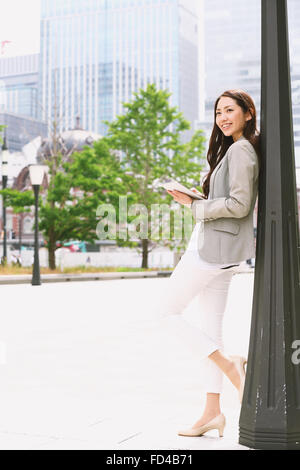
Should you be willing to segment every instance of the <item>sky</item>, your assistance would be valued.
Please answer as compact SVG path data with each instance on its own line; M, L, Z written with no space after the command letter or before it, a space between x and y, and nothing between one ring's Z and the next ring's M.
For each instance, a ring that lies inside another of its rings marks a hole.
M39 52L39 30L40 8L40 0L0 0L0 53L0 58ZM4 46L1 43L4 41L12 41Z

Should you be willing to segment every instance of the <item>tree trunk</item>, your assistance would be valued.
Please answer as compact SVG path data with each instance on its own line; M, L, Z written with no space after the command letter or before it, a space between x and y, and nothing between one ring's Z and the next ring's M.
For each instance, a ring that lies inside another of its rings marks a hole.
M149 240L147 239L142 239L142 268L148 268L148 248Z
M19 251L21 256L22 240L23 225L23 221L24 215L25 214L21 213L19 215Z
M49 267L51 270L55 270L56 268L55 255L56 245L56 241L54 236L50 233L49 239L48 250L48 261Z

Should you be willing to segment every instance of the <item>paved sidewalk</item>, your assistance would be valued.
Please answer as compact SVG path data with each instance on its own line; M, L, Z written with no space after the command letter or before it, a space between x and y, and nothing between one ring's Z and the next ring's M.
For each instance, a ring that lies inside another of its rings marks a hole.
M201 391L202 378L198 360L174 337L169 336L153 319L154 298L163 292L167 279L151 278L106 281L108 282L52 283L35 286L25 284L1 286L0 347L1 400L0 405L0 449L107 449L111 450L170 449L248 449L238 444L238 423L240 408L236 390L225 377L222 398L222 410L228 420L223 439L218 437L217 430L200 437L190 438L177 435L177 429L191 425L202 413L205 396ZM224 340L226 352L247 355L254 275L242 274L233 277L229 293L224 323ZM196 302L192 302L184 313L192 321L197 321Z

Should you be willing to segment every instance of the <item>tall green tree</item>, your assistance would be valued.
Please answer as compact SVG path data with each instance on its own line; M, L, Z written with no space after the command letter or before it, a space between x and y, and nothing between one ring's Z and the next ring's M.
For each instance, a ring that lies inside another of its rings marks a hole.
M126 186L127 193L135 195L136 201L147 208L149 224L151 226L151 208L155 204L161 205L165 203L170 204L173 199L165 191L155 185L158 180L170 177L178 180L183 184L189 186L197 186L203 162L204 145L205 139L201 131L197 131L187 144L182 143L182 134L191 127L189 122L185 120L181 112L177 108L170 105L169 98L171 94L165 90L157 90L155 84L149 84L145 90L141 89L138 93L134 93L134 99L128 103L123 103L124 113L111 122L105 121L108 126L108 133L106 139L110 148L122 154L121 163L122 169L133 176ZM142 267L148 268L148 254L158 243L157 239L153 240L148 230L146 236L141 237ZM118 240L119 244L126 245L133 244L129 233L127 241Z
M102 203L110 203L117 207L118 194L122 193L123 183L119 178L121 170L118 158L111 154L104 140L99 140L92 148L86 147L83 151L73 153L66 162L62 163L62 157L56 152L56 161L50 160L50 180L46 197L40 208L40 220L39 227L47 244L49 257L49 269L55 269L55 253L59 242L74 240L93 242L97 239L96 226L97 228L96 213L97 207Z
M13 208L14 213L30 212L31 208L34 204L34 198L33 191L30 190L22 192L7 188L8 189L1 190L0 193L3 197L4 194L6 201L6 205Z

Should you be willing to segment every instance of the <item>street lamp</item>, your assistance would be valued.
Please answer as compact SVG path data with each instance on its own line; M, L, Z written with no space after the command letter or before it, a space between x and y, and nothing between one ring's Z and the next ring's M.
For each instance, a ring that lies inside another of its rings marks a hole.
M8 154L9 154L6 143L6 136L4 136L2 150L2 189L6 189L7 185L8 173ZM7 258L7 240L6 217L6 210L5 197L4 195L2 199L3 203L3 251L2 264L6 264Z
M43 165L34 164L29 166L29 171L31 183L34 191L35 199L35 231L34 254L34 259L32 279L31 285L41 285L40 273L39 256L39 251L38 228L38 202L39 188L43 181L44 176L47 166Z

